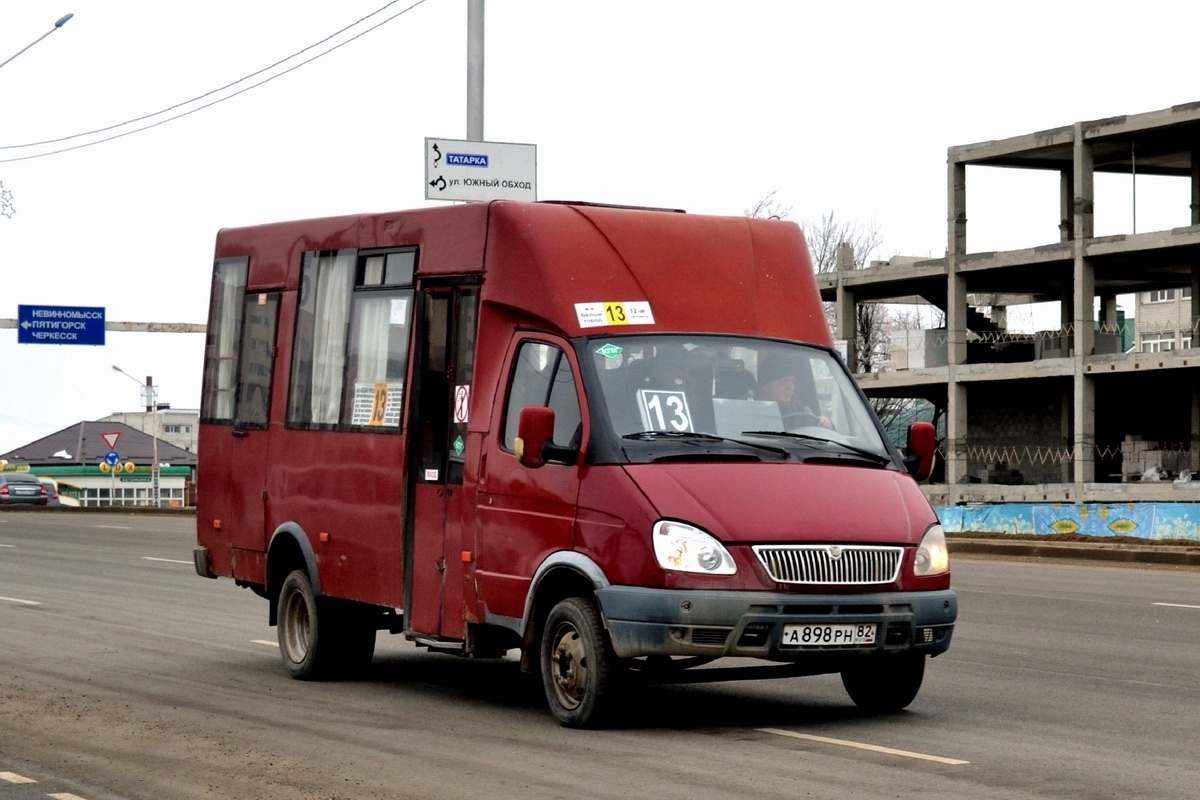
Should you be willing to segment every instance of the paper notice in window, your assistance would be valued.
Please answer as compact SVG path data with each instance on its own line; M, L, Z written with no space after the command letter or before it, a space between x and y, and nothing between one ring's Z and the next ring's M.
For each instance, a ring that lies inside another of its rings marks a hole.
M355 381L351 424L358 426L372 426L399 427L402 395L402 383L378 383Z
M626 325L653 325L655 322L649 301L607 301L595 303L575 303L575 309L578 323L580 328Z
M408 319L407 308L409 299L405 297L391 298L389 324L402 326L407 324Z

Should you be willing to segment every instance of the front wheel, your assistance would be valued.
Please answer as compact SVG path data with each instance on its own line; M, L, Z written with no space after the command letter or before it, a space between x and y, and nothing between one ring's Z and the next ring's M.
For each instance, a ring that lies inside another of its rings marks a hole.
M847 692L855 704L868 713L877 714L895 713L907 707L915 698L922 684L925 666L925 655L908 655L865 658L841 671L842 682Z
M552 713L564 726L576 728L596 727L609 716L606 700L611 696L618 670L617 661L605 634L599 613L594 604L583 598L573 597L561 601L552 608L544 625L541 645L540 662L545 693Z

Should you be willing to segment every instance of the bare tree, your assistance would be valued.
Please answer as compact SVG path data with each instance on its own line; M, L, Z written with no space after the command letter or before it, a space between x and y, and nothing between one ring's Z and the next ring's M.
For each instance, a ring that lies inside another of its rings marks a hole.
M777 190L772 190L744 212L744 216L755 218L786 219L792 219L793 207L783 205L776 199Z
M839 249L852 254L854 270L864 268L881 247L878 223L842 222L831 210L815 221L800 222L809 248L815 272L819 274L831 272L838 268ZM857 303L855 309L856 361L850 367L852 372L865 373L877 371L890 362L892 335L895 331L921 328L920 315L893 305L878 303ZM870 399L883 424L890 429L906 425L915 415L919 401L912 398L893 398L882 397ZM791 219L792 208L779 203L774 189L746 210L746 216ZM836 327L833 303L825 303L825 313L831 328Z
M840 246L849 244L854 254L854 269L866 267L869 260L879 249L881 245L878 224L866 224L851 222L847 223L837 220L834 212L828 212L816 221L801 222L810 251L815 271L819 274L837 270L837 253Z
M845 223L836 219L834 212L827 212L817 221L800 223L809 246L815 270L818 274L834 271L838 268L838 251L843 248L852 255L854 269L862 269L881 246L878 224ZM876 371L889 360L891 323L887 306L874 303L858 303L855 308L856 352L856 363L850 365L852 371L861 373ZM826 315L832 328L835 322L834 305L828 302L825 306Z
M853 256L855 270L866 266L867 260L881 247L878 224L844 223L836 219L834 212L827 212L817 221L801 222L800 226L804 232L815 272L819 274L837 270L838 249L847 245ZM850 365L854 372L869 372L878 370L889 358L888 308L877 304L862 303L856 306L856 339L857 363ZM777 190L772 190L745 211L746 216L763 218L792 219L792 208L781 203L777 197ZM827 302L824 306L827 320L831 328L835 328L835 314L833 304Z

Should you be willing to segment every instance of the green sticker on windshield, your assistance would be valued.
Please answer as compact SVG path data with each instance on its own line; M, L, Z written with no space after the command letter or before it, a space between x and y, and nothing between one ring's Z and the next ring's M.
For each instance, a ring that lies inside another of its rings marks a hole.
M597 354L609 359L614 359L620 357L623 352L623 348L611 343L607 343L595 351Z

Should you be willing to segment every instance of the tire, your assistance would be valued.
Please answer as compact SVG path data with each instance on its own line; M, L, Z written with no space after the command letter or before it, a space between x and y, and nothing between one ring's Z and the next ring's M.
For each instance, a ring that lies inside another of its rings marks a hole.
M611 717L610 704L618 672L617 659L606 636L599 613L593 603L583 598L573 597L561 601L551 609L543 627L540 652L540 663L544 689L551 712L565 727L578 728L598 727Z
M277 608L277 633L281 655L290 675L299 680L315 680L348 676L363 670L370 664L374 651L376 632L366 614L337 605L337 601L315 596L308 575L302 570L295 570L288 575L280 589Z
M916 697L922 684L925 666L925 655L909 655L866 658L841 671L842 682L851 699L861 709L872 714L887 714L899 712L908 706Z

